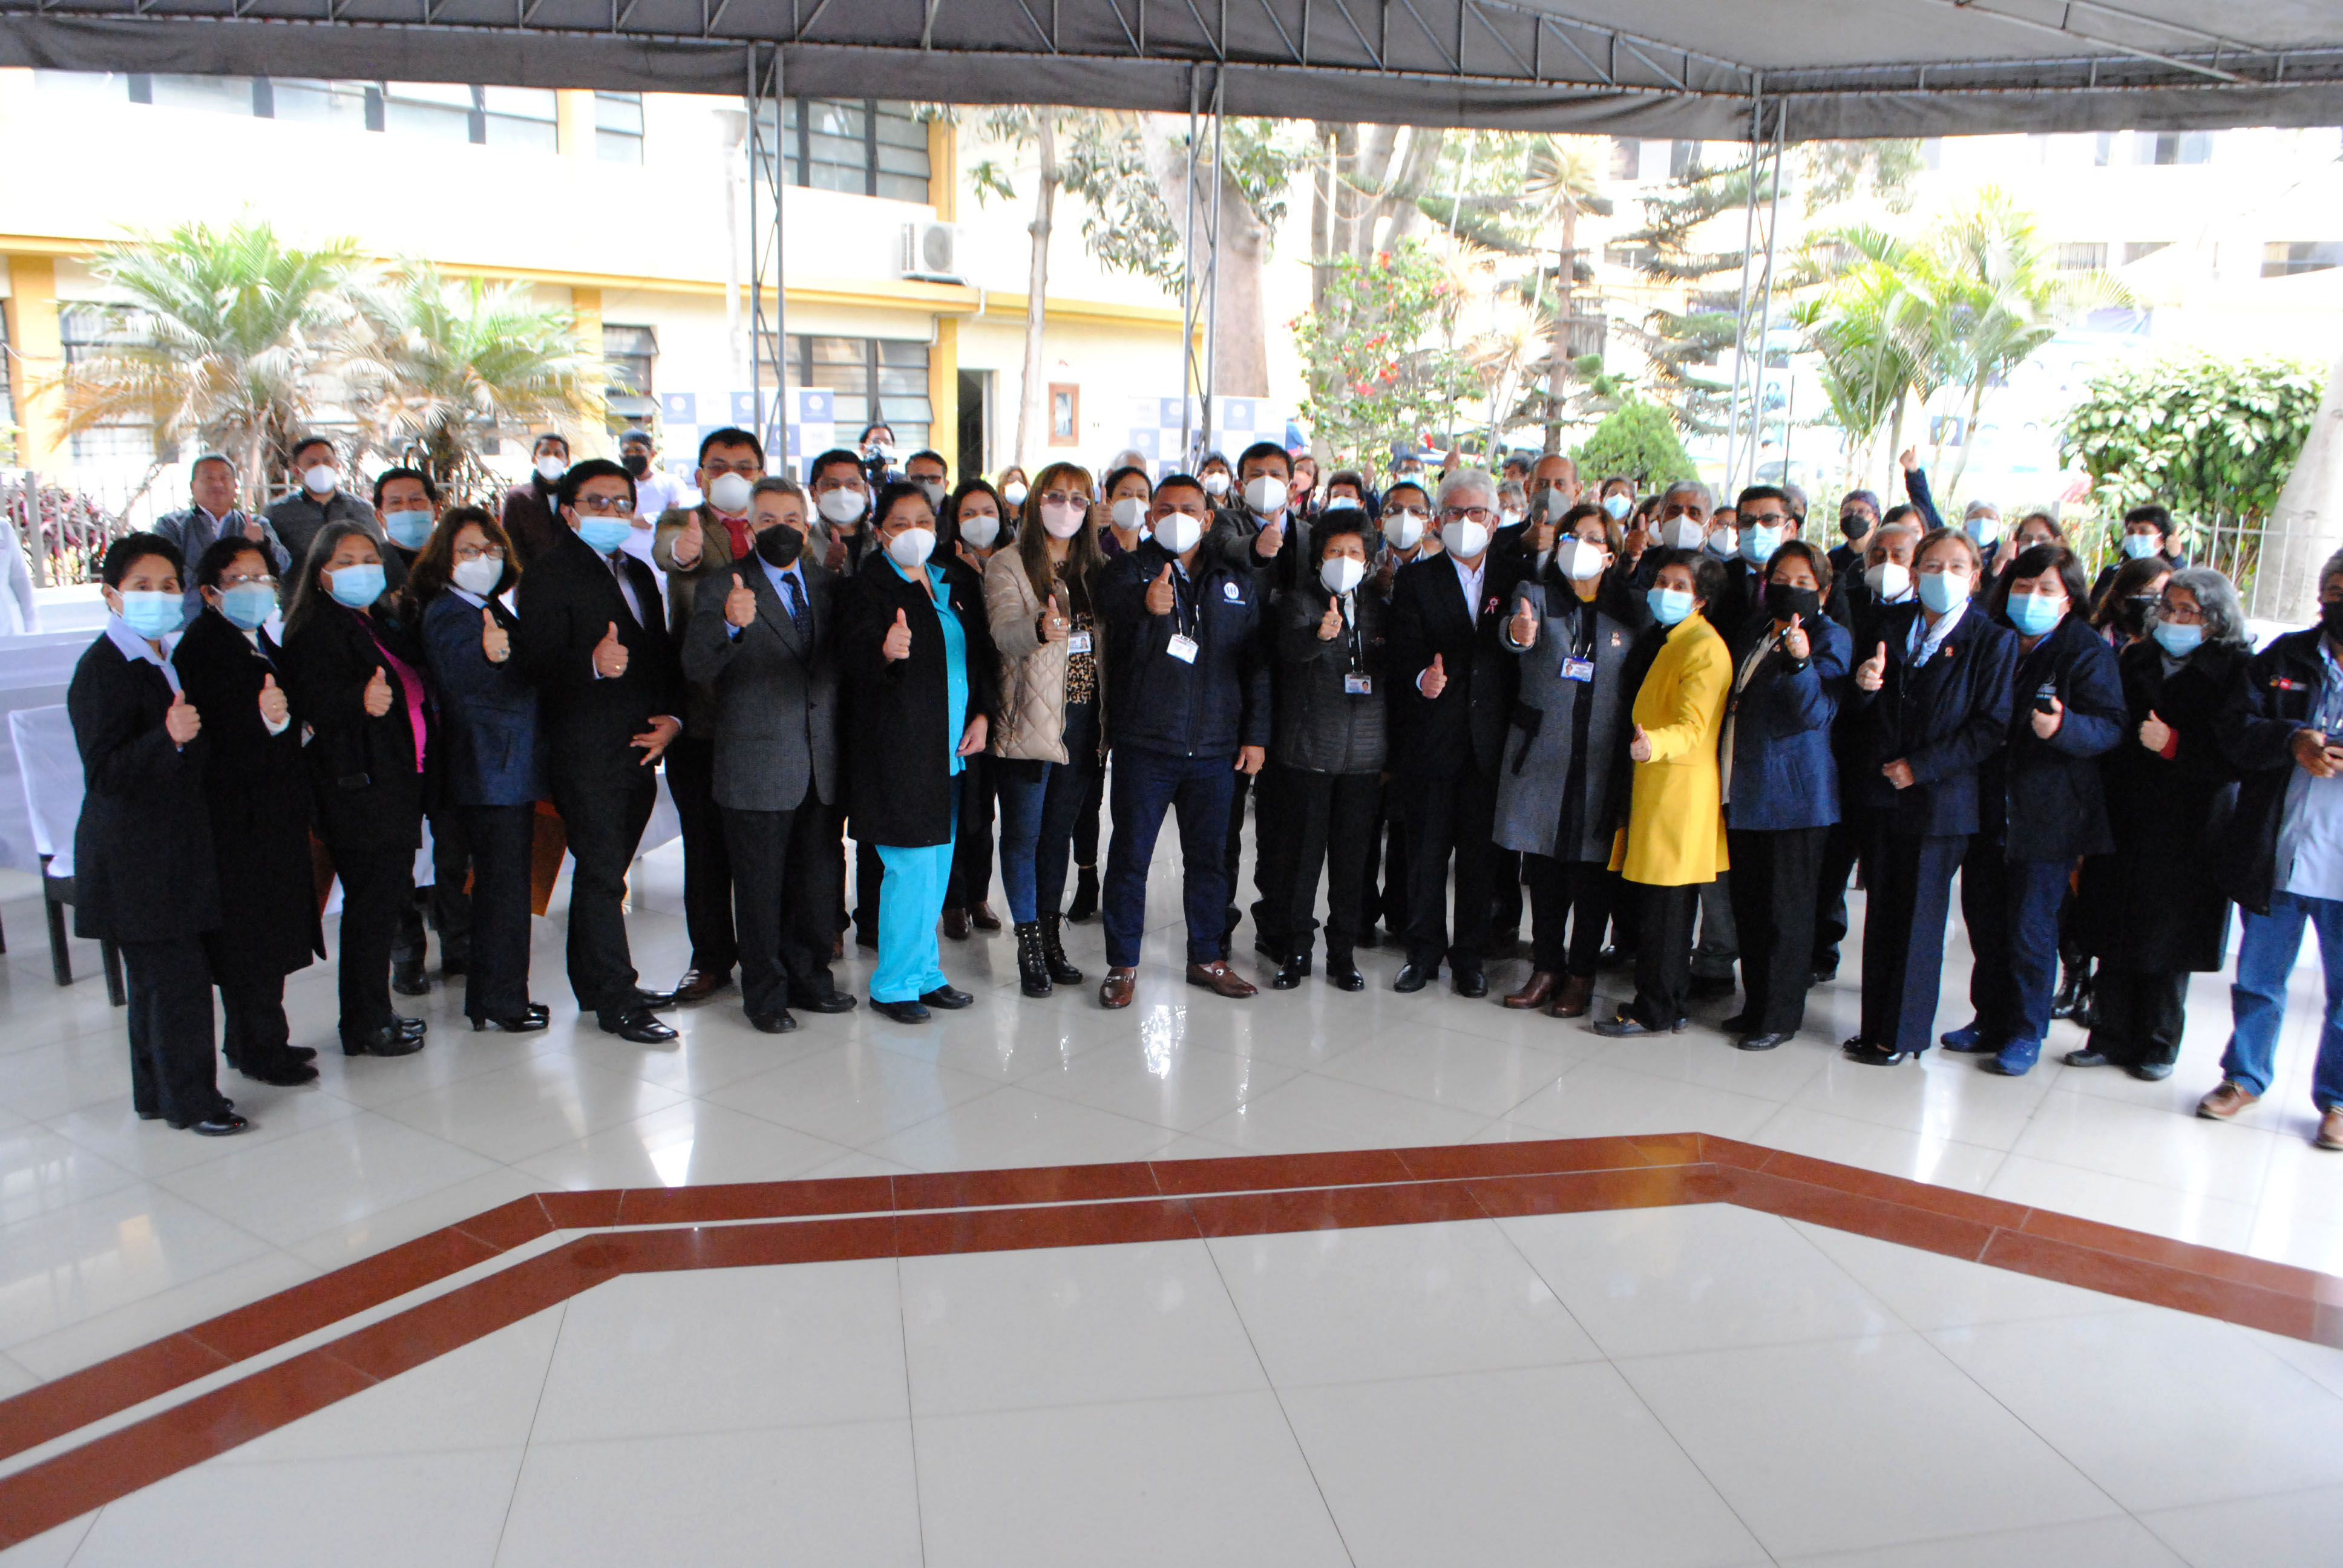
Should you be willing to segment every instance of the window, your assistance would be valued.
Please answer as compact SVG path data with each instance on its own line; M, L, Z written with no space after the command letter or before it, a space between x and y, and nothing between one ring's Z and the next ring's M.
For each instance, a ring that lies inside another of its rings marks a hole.
M1079 387L1073 384L1051 383L1049 387L1049 430L1048 444L1053 447L1071 447L1079 444Z
M2127 266L2168 247L2171 242L2164 240L2126 242L2123 250L2123 264Z
M1696 175L1700 170L1701 144L1695 141L1677 140L1671 143L1669 161L1669 178L1674 179L1684 179Z
M1656 251L1651 245L1618 243L1605 246L1603 256L1607 264L1615 266L1638 270L1645 268L1656 259Z
M473 131L473 88L452 84L389 82L380 85L381 108L378 118L370 116L368 128L444 142L467 143L476 140Z
M58 310L61 344L66 366L85 363L101 356L107 348L141 346L150 340L150 333L135 314L120 314L99 302L59 302ZM110 463L145 465L156 457L151 426L133 418L108 422L72 436L69 451L75 463Z
M256 78L254 113L284 121L337 126L347 129L381 129L382 108L380 88L358 82L294 78Z
M1634 138L1613 138L1609 166L1609 178L1615 181L1633 182L1640 176L1641 142Z
M556 95L552 90L496 86L476 86L470 89L473 95L471 139L476 144L525 148L549 153L558 151Z
M850 443L870 421L884 421L894 430L899 449L911 452L930 444L932 411L928 396L929 347L925 342L792 336L789 340L789 385L832 390L835 423L841 444Z
M648 424L657 414L652 374L658 352L656 334L652 327L606 324L603 328L604 358L608 375L606 403L611 419L620 424Z
M549 90L474 85L147 74L116 75L43 71L36 79L41 90L126 95L131 103L416 136L447 142L556 152L556 94ZM597 94L597 146L602 158L640 162L641 120L639 94Z
M2325 242L2272 242L2265 246L2261 274L2264 277L2285 276L2343 266L2343 241Z
M250 116L255 113L254 77L173 75L132 75L127 77L129 101L169 107Z
M596 91L595 96L596 130L596 156L602 161L639 164L643 161L643 116L641 94Z
M2056 268L2063 271L2097 271L2106 269L2108 247L2105 242L2066 242L2054 246L2054 258Z
M2210 159L2210 133L2139 133L2133 136L2136 161L2140 164L2162 166L2203 164Z
M789 184L923 204L930 198L926 124L915 116L910 104L863 99L789 98L783 104L779 152ZM769 147L773 132L769 118L760 128L759 136Z

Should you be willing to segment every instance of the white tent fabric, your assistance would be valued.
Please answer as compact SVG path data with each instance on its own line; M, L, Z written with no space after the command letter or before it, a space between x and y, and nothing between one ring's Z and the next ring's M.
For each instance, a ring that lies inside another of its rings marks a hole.
M736 94L748 84L751 52L779 50L789 92L954 102L1039 102L1180 111L1216 75L1232 114L1673 137L1734 138L1748 134L1755 100L1785 108L1793 138L2343 124L2343 5L2322 0L0 0L0 65L105 71L322 76Z

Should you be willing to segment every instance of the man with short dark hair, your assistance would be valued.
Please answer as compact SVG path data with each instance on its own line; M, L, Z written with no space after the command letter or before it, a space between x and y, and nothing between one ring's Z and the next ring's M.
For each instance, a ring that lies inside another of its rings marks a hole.
M637 427L627 430L618 439L619 462L636 480L638 496L638 517L654 521L669 510L683 504L685 488L658 463L657 437L647 428Z
M198 562L213 542L237 534L259 547L280 582L287 577L293 558L267 520L245 513L237 503L237 468L234 459L222 453L207 452L197 457L190 467L190 506L158 518L154 530L180 549L187 562ZM190 621L204 607L190 568L186 590L186 608Z
M828 569L851 574L859 569L871 535L867 524L873 493L861 458L847 448L833 448L816 457L807 467L807 488L820 521L820 539Z
M905 478L921 486L931 506L940 518L943 504L949 493L949 463L940 454L931 449L923 449L913 454L905 463Z
M571 461L568 442L559 432L547 432L537 437L531 447L532 473L525 482L509 487L503 499L501 523L524 568L552 543L562 525L557 514L557 489Z
M383 552L387 587L395 588L404 584L405 564L393 558L387 548L388 542L371 506L342 486L339 462L333 443L320 436L300 438L292 448L290 468L297 488L268 509L267 523L289 555L289 569L285 578L287 593L306 562L311 542L327 524L347 520L364 527Z

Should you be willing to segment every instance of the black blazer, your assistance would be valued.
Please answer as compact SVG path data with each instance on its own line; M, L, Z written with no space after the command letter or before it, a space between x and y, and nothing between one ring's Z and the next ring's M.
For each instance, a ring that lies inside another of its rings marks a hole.
M304 752L322 811L364 790L379 789L393 800L423 801L426 782L418 769L405 678L384 659L377 638L415 670L425 668L421 648L386 608L387 598L363 613L322 598L297 630L289 630L280 658L296 710L313 731ZM391 689L392 704L379 718L367 714L363 691L377 671L382 670ZM430 705L425 702L427 759L430 749ZM386 829L402 827L394 815L382 820Z
M608 562L565 526L523 574L515 596L519 622L514 635L515 658L539 692L539 719L547 741L551 776L564 785L627 787L649 775L641 770L642 753L631 744L659 716L682 718L685 696L679 661L669 632L656 580L649 566L622 551L618 558L641 610L641 620L629 609ZM609 680L596 677L591 654L614 623L629 658L624 674Z
M950 761L962 737L950 727L949 672L940 616L928 593L901 575L883 550L874 550L838 596L837 658L848 694L849 773L848 803L857 840L904 849L941 845L953 839L954 823ZM944 566L944 590L965 638L966 720L991 713L996 702L997 666L980 582L957 562ZM900 610L911 630L910 653L900 661L885 659L882 644Z
M2278 637L2253 658L2243 677L2250 690L2249 704L2242 715L2223 715L2217 742L2242 775L2232 824L2217 861L2225 889L2243 908L2266 916L2277 877L2276 857L2288 788L2296 767L2291 749L2293 734L2312 725L2325 677L2318 645L2323 630L2314 627Z
M221 903L202 775L209 737L200 734L183 749L173 744L163 725L175 694L159 668L127 657L102 634L79 660L68 689L67 706L85 773L85 794L74 838L75 932L85 938L128 942L186 940L220 926Z
M517 618L499 600L488 599L484 607L510 638L515 655L501 664L490 664L482 646L482 610L451 589L443 589L426 608L422 619L427 658L440 699L437 728L445 758L436 769L447 800L458 806L508 806L532 803L548 795L546 757L538 692L519 667Z
M1456 563L1447 552L1403 567L1393 579L1385 665L1393 686L1393 772L1426 779L1453 777L1470 765L1493 780L1497 774L1518 680L1517 657L1499 644L1522 571L1520 557L1500 561L1493 551L1484 557L1484 573L1476 612L1468 614ZM1437 699L1424 699L1414 682L1438 655L1448 684Z
M1884 640L1888 651L1885 685L1877 693L1865 693L1850 682L1850 699L1865 714L1862 760L1849 789L1892 832L1918 836L1972 834L1980 827L1978 770L1986 757L2005 744L2012 709L2017 641L2016 635L1971 607L1926 668L1914 670L1904 660L1906 639L1922 609L1916 605L1897 607L1881 617L1868 642L1856 642L1852 657L1858 667ZM1916 782L1898 791L1879 772L1884 764L1900 759L1909 764Z
M1987 758L1981 769L1981 831L2001 841L2011 860L2062 860L2107 852L2113 848L2103 790L2101 758L2127 737L2124 695L2115 654L2080 616L2071 613L2016 662L2008 744ZM2047 740L2035 734L2032 720L2036 697L2047 688L2066 711L2060 729Z
M209 814L223 910L233 940L217 945L214 963L258 980L283 976L325 955L309 839L311 781L303 759L302 715L296 708L284 732L271 737L259 711L264 681L272 676L290 698L279 651L264 631L248 637L207 607L183 634L172 656L184 689L203 718L203 791Z

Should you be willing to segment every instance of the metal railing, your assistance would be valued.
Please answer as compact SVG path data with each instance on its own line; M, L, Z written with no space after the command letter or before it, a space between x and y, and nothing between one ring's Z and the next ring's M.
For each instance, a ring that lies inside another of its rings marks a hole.
M23 468L0 468L0 514L12 525L25 551L36 587L73 585L96 580L107 545L126 533L152 527L156 518L187 504L186 472L181 465L77 463L64 478Z

